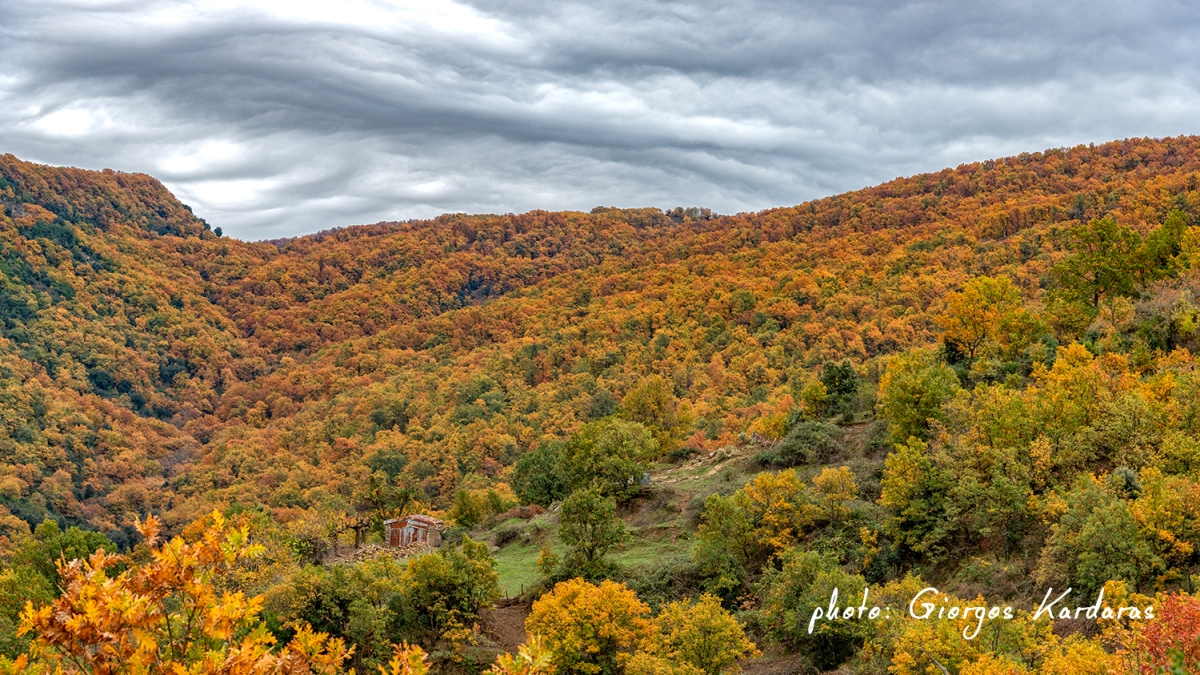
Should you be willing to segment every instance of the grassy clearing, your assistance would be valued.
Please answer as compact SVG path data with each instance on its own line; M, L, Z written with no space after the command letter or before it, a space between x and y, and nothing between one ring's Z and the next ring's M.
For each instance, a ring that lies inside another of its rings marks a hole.
M740 488L763 468L753 460L753 447L725 449L694 458L686 463L658 465L651 471L652 485L643 495L621 507L619 514L630 528L631 538L624 546L609 553L611 560L628 569L651 568L682 554L686 556L692 547L697 514L707 496L716 493L728 495ZM546 513L527 520L511 519L472 533L472 537L499 547L494 553L501 587L508 596L516 595L536 584L538 579L536 563L541 547L548 544L560 556L566 555L566 549L557 539L558 519L556 514ZM815 474L821 466L799 467L803 475Z
M633 568L649 566L664 559L672 552L685 551L690 548L690 539L652 539L644 538L635 533L630 541L623 548L610 554L611 559L623 566Z
M538 577L536 562L541 545L534 543L523 544L514 543L505 547L495 554L496 568L500 578L500 585L506 596L515 596L537 584Z

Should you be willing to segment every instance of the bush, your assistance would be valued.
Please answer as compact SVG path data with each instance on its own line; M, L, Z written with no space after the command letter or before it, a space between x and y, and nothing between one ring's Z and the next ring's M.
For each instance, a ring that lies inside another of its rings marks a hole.
M646 565L623 570L622 579L644 601L655 611L670 603L694 596L703 589L700 569L687 551L674 551L663 556Z
M700 453L699 449L686 445L678 448L667 453L667 459L672 463L678 463L683 462Z
M522 528L514 526L504 526L497 529L494 534L492 541L494 546L501 548L515 541L521 537L522 533Z
M542 514L546 513L546 509L536 504L513 507L502 513L497 516L498 521L503 522L512 519L517 519L528 520Z
M449 516L456 525L470 530L482 524L493 516L506 512L511 507L515 507L515 497L509 487L500 483L497 487L482 489L460 489L455 492Z
M266 599L267 614L279 625L271 626L277 638L287 641L293 637L295 625L311 625L314 630L345 639L356 646L350 662L358 670L371 669L386 662L391 653L390 643L415 637L418 633L400 625L399 603L395 602L402 590L400 580L403 572L391 557L380 558L355 565L309 566L296 570L267 592Z
M392 654L392 644L407 641L461 640L471 627L480 608L500 595L494 564L486 545L464 538L462 548L445 547L433 553L412 558L403 568L388 555L356 564L321 566L312 565L297 569L268 591L265 603L269 617L275 618L274 634L285 641L292 637L295 625L307 625L356 645L351 664L360 672L374 671L376 666L384 664Z
M486 544L464 537L461 549L444 547L435 553L419 556L411 560L404 569L401 579L405 620L412 628L423 627L430 629L435 636L453 640L470 632L468 628L480 609L501 595L495 564Z
M759 616L772 639L809 656L814 666L822 671L835 669L855 654L868 635L867 621L847 620L816 620L812 634L807 631L815 608L828 608L833 591L837 589L839 607L854 606L862 599L866 581L857 575L852 575L842 570L835 559L810 551L792 549L784 554L782 569L769 568L763 579L763 605Z
M795 424L775 446L758 454L755 460L762 464L785 467L824 463L843 448L843 432L838 426L824 421L803 421Z

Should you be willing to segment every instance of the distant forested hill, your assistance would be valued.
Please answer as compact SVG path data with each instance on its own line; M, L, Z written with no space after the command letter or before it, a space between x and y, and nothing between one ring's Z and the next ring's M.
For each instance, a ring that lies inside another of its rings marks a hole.
M494 216L447 215L431 220L343 228L274 243L250 243L219 237L150 176L38 166L5 155L0 162L0 513L8 533L50 517L128 539L134 517L154 511L176 527L215 505L262 503L285 519L315 508L349 509L372 472L381 469L436 508L448 508L456 491L503 483L508 467L542 440L564 438L585 422L620 412L651 427L664 454L679 449L710 450L747 437L778 438L825 363L846 360L875 387L886 356L916 347L951 344L954 355L967 350L937 321L947 310L947 294L977 276L1007 276L1043 350L1081 340L1100 353L1094 320L1102 303L1046 295L1056 284L1052 269L1068 257L1072 228L1106 217L1144 238L1178 209L1190 226L1200 212L1200 137L1183 137L1051 150L962 166L786 208L724 217L696 209L620 209ZM996 382L1031 372L1031 359L1047 357L1025 343L977 372L961 367L964 382ZM1127 331L1128 348L1164 349L1148 329ZM1142 320L1162 299L1128 289Z

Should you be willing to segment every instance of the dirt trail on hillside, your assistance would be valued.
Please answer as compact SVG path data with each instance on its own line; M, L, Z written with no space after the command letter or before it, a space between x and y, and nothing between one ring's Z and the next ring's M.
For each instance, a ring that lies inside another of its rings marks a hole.
M516 603L506 606L499 606L505 604L501 601L495 608L482 610L480 614L480 630L506 652L515 653L520 646L524 644L527 638L524 626L525 620L530 611L530 605L523 603Z

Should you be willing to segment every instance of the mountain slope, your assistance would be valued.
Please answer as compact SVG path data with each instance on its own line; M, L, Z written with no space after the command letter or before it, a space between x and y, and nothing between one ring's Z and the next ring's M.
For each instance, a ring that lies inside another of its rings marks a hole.
M1040 303L1070 226L1107 215L1145 235L1176 209L1200 214L1200 138L1122 141L971 164L787 208L727 217L649 209L443 218L348 228L271 244L222 239L147 176L44 167L0 158L0 309L5 323L0 355L5 418L0 430L0 506L30 524L48 514L114 532L149 510L180 523L217 504L263 502L282 516L322 506L346 507L374 468L387 467L444 508L457 488L490 485L527 449L617 409L620 401L657 375L669 384L673 409L648 413L668 444L712 449L746 433L770 434L790 412L822 362L848 358L870 377L888 354L937 341L944 296L971 276L1006 274L1034 308ZM1064 326L1055 337L1064 342L1083 336L1080 328Z

